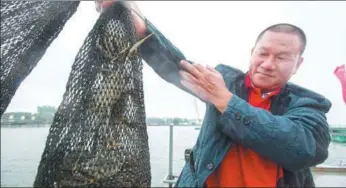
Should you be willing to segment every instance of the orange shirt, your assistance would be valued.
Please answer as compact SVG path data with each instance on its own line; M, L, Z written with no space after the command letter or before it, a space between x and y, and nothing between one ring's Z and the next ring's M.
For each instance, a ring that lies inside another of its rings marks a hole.
M255 152L250 149L243 146L239 144L233 143L232 146L225 156L219 167L208 177L206 183L208 187L276 187L276 183L278 179L283 177L283 172L282 168L270 160L261 156ZM280 90L274 91L274 92L262 95L260 89L253 87L250 80L249 76L247 74L245 82L247 87L249 91L249 102L252 106L268 110L270 109L271 101L272 96L278 94Z

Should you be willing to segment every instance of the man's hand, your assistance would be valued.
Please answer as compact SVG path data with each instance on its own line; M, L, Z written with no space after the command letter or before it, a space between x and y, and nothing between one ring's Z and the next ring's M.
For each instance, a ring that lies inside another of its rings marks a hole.
M131 10L132 10L132 14L134 21L136 29L137 36L141 39L145 37L146 30L147 30L145 22L144 17L138 7L135 1L123 1L124 5ZM116 0L95 0L96 5L96 9L98 12L102 12L106 9L110 7L114 3L116 3Z
M191 64L183 60L181 64L183 68L180 72L181 78L182 76L181 84L194 93L203 100L210 103L214 104L218 110L222 113L224 112L226 108L228 103L232 96L232 93L228 89L221 74L215 69L209 66L204 67L199 64Z

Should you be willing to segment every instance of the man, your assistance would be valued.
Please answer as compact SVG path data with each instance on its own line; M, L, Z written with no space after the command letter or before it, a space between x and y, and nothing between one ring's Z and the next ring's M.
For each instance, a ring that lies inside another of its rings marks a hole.
M296 73L303 61L302 55L306 45L306 36L300 28L289 24L278 24L267 28L260 34L251 52L251 57L249 69L246 73L229 66L221 64L213 68L209 66L205 67L187 61L183 54L148 21L144 22L138 15L134 14L138 37L143 38L151 33L155 34L143 43L140 49L143 58L162 78L206 102L207 107L202 127L196 143L192 150L189 160L184 167L176 184L179 187L252 187L256 186L265 187L280 187L284 186L301 187L315 187L313 178L309 168L323 162L328 156L328 149L330 138L326 114L331 107L330 101L317 93L288 82L292 75ZM132 2L127 5L139 11Z

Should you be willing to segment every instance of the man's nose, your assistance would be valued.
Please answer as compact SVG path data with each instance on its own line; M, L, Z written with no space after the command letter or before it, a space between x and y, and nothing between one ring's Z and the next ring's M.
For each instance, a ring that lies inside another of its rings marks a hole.
M276 66L276 62L275 62L274 58L269 58L265 60L260 64L262 65L260 65L263 69L270 70L274 70Z

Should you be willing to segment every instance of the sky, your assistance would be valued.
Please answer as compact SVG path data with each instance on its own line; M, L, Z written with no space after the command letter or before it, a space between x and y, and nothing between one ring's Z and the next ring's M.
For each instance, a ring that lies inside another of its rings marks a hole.
M346 63L346 24L342 24L346 15L346 2L339 1L331 2L323 2L319 1L303 2L281 1L255 2L245 1L241 2L230 1L141 1L137 3L143 13L170 41L180 49L189 60L206 65L207 64L215 66L220 63L226 64L237 68L246 71L249 65L250 52L256 38L260 31L270 25L280 22L292 23L300 27L306 32L308 41L303 64L291 81L297 84L320 93L329 99L333 105L327 117L330 124L341 124L346 125L346 106L342 99L341 85L333 73L334 69L338 66ZM27 78L21 84L7 109L7 112L19 111L36 112L36 107L40 105L48 105L59 106L62 99L74 59L86 36L93 26L100 14L96 12L93 1L82 1L77 11L67 23L60 34L51 45L37 66ZM203 118L205 105L193 97L163 80L144 62L144 89L146 112L147 117L168 117Z

